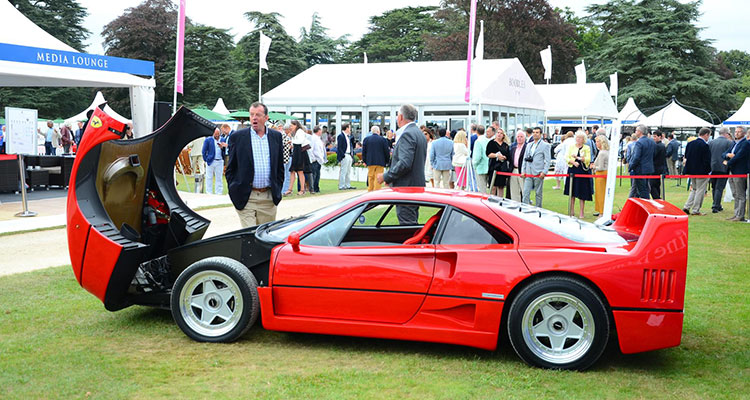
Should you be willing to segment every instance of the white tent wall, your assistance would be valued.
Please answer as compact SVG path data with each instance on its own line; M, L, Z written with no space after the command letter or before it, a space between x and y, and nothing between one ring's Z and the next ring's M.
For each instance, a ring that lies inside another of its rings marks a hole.
M219 114L227 115L230 113L226 106L225 105L222 98L218 98L216 103L212 110L214 112L221 113Z
M739 110L733 114L730 118L723 122L723 125L746 126L750 126L750 97L747 97L744 101L742 105Z
M595 118L614 119L618 117L618 111L604 83L589 83L585 84L565 84L535 85L544 100L546 107L548 119L556 119L590 117Z
M0 87L130 87L131 112L136 133L143 135L153 132L153 107L155 80L151 78L142 78L128 73L31 63L0 60ZM52 36L32 22L6 0L0 0L0 13L3 17L3 27L0 31L0 44L7 44L78 53L78 51Z

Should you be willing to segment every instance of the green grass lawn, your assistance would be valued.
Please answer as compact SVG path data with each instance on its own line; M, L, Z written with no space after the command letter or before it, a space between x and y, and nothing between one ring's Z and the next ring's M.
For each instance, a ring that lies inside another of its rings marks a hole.
M112 314L104 309L100 301L79 287L69 266L0 277L0 398L263 398L282 399L295 398L456 399L555 398L565 399L676 398L683 399L747 398L750 387L750 321L749 224L726 222L729 211L710 215L710 197L703 203L708 216L690 218L689 259L683 340L680 347L633 355L621 355L613 342L593 369L583 373L542 370L526 366L504 342L496 353L449 345L264 331L259 325L234 344L203 344L190 341L173 322L169 311L134 306ZM566 212L566 199L546 181L545 207ZM669 182L667 197L681 207L688 193ZM618 188L617 205L622 206L629 182ZM587 220L592 220L593 204L587 204Z

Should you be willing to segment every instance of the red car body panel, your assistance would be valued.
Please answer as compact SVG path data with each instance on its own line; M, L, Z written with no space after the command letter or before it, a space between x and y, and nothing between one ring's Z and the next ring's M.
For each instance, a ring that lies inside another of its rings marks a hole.
M680 345L687 259L687 216L671 204L660 201L630 199L613 228L632 239L623 243L581 243L557 235L477 200L480 195L411 188L377 192L363 196L362 200L330 213L331 218L366 201L410 200L449 205L478 216L513 238L514 244L435 246L434 272L426 296L422 296L427 270L414 271L413 266L400 266L398 273L392 270L393 262L382 248L334 248L303 246L296 252L288 245L275 247L268 288L259 288L263 324L266 329L451 343L491 349L496 346L504 302L521 283L538 276L561 274L578 277L590 282L610 308L615 321L621 350L625 353L644 351ZM311 224L299 234L314 230L318 224ZM410 246L395 247L406 255ZM489 293L494 299L482 298ZM454 333L444 335L446 329Z
M79 283L83 287L103 301L111 274L122 250L122 246L110 240L94 229L85 217L79 206L75 190L70 188L67 200L67 230L70 256L73 270ZM96 107L78 149L78 157L72 168L69 186L75 188L79 169L83 155L99 144L111 140L120 139L119 135L112 130L122 132L124 124L112 118ZM85 265L96 264L95 268L86 269Z

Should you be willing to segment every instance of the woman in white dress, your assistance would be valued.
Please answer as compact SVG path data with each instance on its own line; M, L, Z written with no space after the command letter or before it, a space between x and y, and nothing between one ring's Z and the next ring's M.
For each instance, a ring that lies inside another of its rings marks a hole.
M427 141L427 153L424 170L426 182L429 182L431 187L435 187L434 186L433 170L431 166L430 154L431 150L431 145L434 138L434 134L430 128L424 128L423 132Z
M574 131L568 131L563 137L560 144L554 150L556 157L554 174L567 174L568 164L566 158L567 150L569 146L575 143L574 135ZM558 190L560 189L560 183L563 178L559 177L556 177L556 186L553 187L553 189Z

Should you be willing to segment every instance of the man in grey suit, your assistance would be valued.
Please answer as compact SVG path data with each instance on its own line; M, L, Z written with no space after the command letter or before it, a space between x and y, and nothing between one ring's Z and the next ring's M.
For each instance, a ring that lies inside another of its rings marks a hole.
M427 146L426 138L414 122L417 118L417 109L412 105L406 104L401 106L397 119L399 130L396 135L398 139L395 144L393 151L389 170L383 174L378 174L377 179L380 184L384 182L393 187L425 187L424 165L426 160ZM418 206L397 206L397 217L401 225L417 225L418 219Z
M730 150L735 145L731 138L729 128L723 127L719 131L719 135L708 143L711 156L711 175L724 175L728 174L728 167L723 163L724 159L723 154ZM724 190L726 186L728 178L711 178L710 182L712 189L712 195L713 199L712 208L712 213L717 213L723 211L721 203Z
M531 204L530 196L532 189L535 191L535 205L542 208L543 190L544 179L549 169L551 158L550 144L542 140L542 132L541 128L537 127L533 129L532 137L534 142L527 144L527 148L525 152L525 157L521 172L524 176L524 180L522 201L527 204Z

